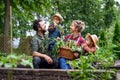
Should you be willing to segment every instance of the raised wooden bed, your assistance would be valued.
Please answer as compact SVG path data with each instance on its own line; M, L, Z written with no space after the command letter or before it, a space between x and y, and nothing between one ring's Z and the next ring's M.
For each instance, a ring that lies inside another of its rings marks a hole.
M71 79L67 72L79 72L79 70L69 70L55 69L35 69L21 68L15 68L11 69L5 68L0 68L0 80L71 80ZM96 74L103 74L107 72L110 72L112 75L113 71L108 70L110 71L104 70L96 70L92 71L94 70L88 70ZM114 76L112 80L120 80L120 79L115 79L115 78ZM118 73L117 75L119 75Z
M0 80L72 80L71 76L67 73L70 72L68 73L75 72L80 72L80 70L74 69L75 70L70 69L72 70L54 69L32 69L28 67L27 68L25 67L21 68L23 66L18 66L19 68L6 68L0 67ZM120 80L120 60L116 60L115 63L115 65L110 67L109 70L88 70L88 72L91 72L97 75L102 74L104 75L104 73L109 72L112 74L114 74L113 68L114 69L116 69L117 70L115 74L117 74L110 80Z

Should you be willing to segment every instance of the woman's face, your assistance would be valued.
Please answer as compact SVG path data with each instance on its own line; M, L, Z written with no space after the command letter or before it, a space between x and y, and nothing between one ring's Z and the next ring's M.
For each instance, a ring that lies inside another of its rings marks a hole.
M76 28L73 22L72 23L70 27L70 29L71 33L72 33L76 31Z
M92 44L93 44L93 42L91 38L89 37L87 37L86 40L86 42L88 46Z

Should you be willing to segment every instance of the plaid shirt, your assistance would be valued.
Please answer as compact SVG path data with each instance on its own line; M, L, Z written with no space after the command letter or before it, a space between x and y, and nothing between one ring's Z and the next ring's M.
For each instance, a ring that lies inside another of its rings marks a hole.
M77 47L78 46L82 46L80 45L85 43L85 41L84 39L80 34L76 37L74 39L72 34L67 34L69 35L66 35L64 40L65 42L69 39L75 42L76 42Z

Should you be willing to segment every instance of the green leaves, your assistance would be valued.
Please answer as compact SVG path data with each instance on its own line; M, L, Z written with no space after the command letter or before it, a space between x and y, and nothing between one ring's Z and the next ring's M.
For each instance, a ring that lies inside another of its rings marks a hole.
M0 58L1 63L0 61L0 67L10 68L14 68L21 64L21 65L26 66L31 66L29 67L33 68L32 63L32 57L31 56L23 55L22 55L8 54L8 55L4 57L2 55Z

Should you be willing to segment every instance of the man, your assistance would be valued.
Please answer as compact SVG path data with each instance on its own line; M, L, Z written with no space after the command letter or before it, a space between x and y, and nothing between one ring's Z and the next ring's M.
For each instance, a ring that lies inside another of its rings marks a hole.
M35 20L33 24L33 28L36 32L36 35L32 38L31 43L31 50L33 58L33 66L35 69L44 68L56 68L57 66L57 62L55 62L47 52L48 51L43 51L43 47L41 45L42 41L45 40L45 34L44 34L46 31L46 27L44 23L43 24L43 20L42 22L39 18L38 20Z

